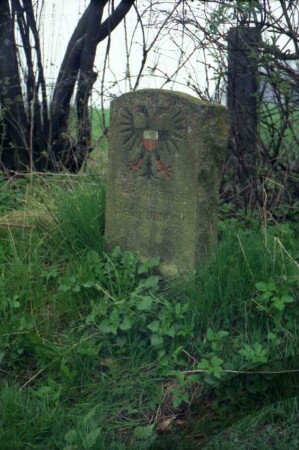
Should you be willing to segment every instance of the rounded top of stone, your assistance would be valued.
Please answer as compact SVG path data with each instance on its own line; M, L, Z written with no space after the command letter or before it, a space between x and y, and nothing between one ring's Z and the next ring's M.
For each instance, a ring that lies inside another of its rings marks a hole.
M220 104L214 103L204 100L200 99L189 94L178 91L164 89L151 88L147 89L141 89L134 91L129 92L122 95L114 100L122 98L133 96L137 98L138 96L155 95L160 95L158 96L164 95L170 97L177 97L184 101L198 105L206 106L207 107L211 106L222 109L227 109L226 107Z

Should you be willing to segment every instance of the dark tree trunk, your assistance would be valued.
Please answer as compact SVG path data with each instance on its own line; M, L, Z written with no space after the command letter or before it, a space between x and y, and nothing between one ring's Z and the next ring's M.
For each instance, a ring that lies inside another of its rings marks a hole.
M93 71L94 62L98 40L98 34L101 27L101 21L104 8L108 0L100 2L97 0L92 0L79 22L70 40L60 71L53 95L51 121L52 131L51 135L52 149L52 161L56 170L60 170L62 166L68 168L71 172L75 172L79 170L90 148L90 126L88 112L88 102L92 87L97 75ZM79 74L78 87L76 102L78 126L78 137L76 146L73 145L68 136L67 130L71 107L71 100Z
M60 170L70 162L71 157L72 147L67 135L67 129L69 121L71 105L71 100L75 87L80 66L80 59L82 50L84 46L86 27L88 21L90 9L90 4L85 11L72 35L67 48L60 70L55 87L51 104L51 125L50 140L51 144L50 163L52 169Z
M235 179L239 189L245 202L245 206L256 202L257 190L257 168L259 164L259 157L257 145L258 107L258 66L257 62L258 46L261 39L260 29L256 28L237 27L229 30L228 37L228 95L227 102L230 113L231 121L231 134L230 147L232 152L232 156L229 162L235 171Z
M26 116L19 72L14 31L14 21L10 9L8 0L0 0L0 99L1 109L2 139L1 162L2 168L6 167L10 168L14 167L17 170L25 170L29 164L29 155L27 143L28 135L28 124Z
M51 134L50 138L51 144L50 166L51 170L60 170L64 167L72 172L78 172L90 150L90 124L88 112L88 102L93 85L98 75L93 72L93 68L97 45L102 41L107 38L123 19L134 4L134 0L123 0L108 18L101 24L103 10L109 0L92 0L81 18L71 38L62 64L54 91L51 112ZM78 130L78 141L74 144L68 137L68 126L71 107L71 99L78 79L78 89L76 99Z
M109 0L91 0L72 35L65 54L56 83L49 114L39 38L32 0L0 0L0 162L2 170L47 170L58 171L66 169L77 173L90 150L90 138L91 134L88 110L88 103L93 84L97 76L93 69L97 45L109 35L123 19L134 3L134 0L122 0L102 24L103 11ZM26 98L23 97L14 31L16 18L18 24L27 68L26 82ZM72 142L68 132L71 108L71 100L78 81L78 86L76 98L78 141ZM36 66L33 62L35 52Z

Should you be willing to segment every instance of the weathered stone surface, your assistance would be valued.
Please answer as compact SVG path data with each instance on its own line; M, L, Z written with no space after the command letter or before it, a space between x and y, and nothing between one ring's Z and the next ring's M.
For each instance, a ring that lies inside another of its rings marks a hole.
M226 151L228 134L228 118L226 108L208 103L178 92L150 89L126 94L114 100L111 104L111 118L110 122L106 212L106 238L109 249L119 244L123 250L138 252L141 258L161 257L161 272L170 275L194 270L198 261L205 257L210 253L216 230L220 174Z

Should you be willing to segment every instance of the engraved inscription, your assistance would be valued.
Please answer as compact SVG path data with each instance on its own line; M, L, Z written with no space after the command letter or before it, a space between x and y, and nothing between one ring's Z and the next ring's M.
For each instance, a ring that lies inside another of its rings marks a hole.
M172 173L171 166L171 160L174 153L178 151L183 140L184 120L183 114L180 110L170 114L167 108L158 107L154 114L150 114L146 106L139 104L135 106L133 111L127 108L122 108L121 113L120 131L124 148L129 151L129 167L131 171L138 171L139 175L149 178L157 178L160 176L170 177Z

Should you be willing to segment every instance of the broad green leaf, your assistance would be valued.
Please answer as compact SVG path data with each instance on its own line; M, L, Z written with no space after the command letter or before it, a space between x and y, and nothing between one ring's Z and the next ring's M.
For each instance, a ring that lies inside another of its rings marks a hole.
M200 381L200 376L195 374L190 374L192 375L188 375L187 379L189 379L187 380L193 383L199 383Z
M161 277L155 276L150 276L139 284L139 287L143 289L149 289L154 288L158 285L160 278Z
M189 311L190 306L189 303L185 303L182 309L182 312L185 313L188 311Z
M61 284L58 288L59 290L63 292L67 292L70 291L71 288L70 285L65 284Z
M176 304L175 309L175 314L176 316L180 315L181 311L181 304L177 303L179 304Z
M295 301L293 297L289 295L283 295L281 298L284 303L293 303Z
M95 283L92 281L88 281L84 283L82 283L82 287L87 288L91 288L95 286Z
M213 356L211 359L211 364L213 367L220 366L222 365L224 361L216 356Z
M151 345L153 346L157 346L163 344L163 337L157 334L152 334L151 337Z
M138 310L143 311L147 311L151 310L152 305L153 301L153 299L149 296L143 296L140 301L137 302L136 307Z
M110 315L110 320L114 323L118 323L119 321L119 310L116 308L114 308Z
M220 344L216 341L215 341L211 343L211 347L213 351L216 351L219 345Z
M179 371L172 369L170 370L168 370L163 373L165 376L177 376L177 372Z
M158 267L160 262L160 258L158 257L157 257L145 261L138 269L138 274L142 274L146 273L151 269L155 267Z
M73 429L69 431L65 434L65 441L69 444L74 444L77 440L78 442L78 434L77 430Z
M120 247L121 246L117 246L112 250L111 255L111 257L115 259L119 258L122 254Z
M126 346L127 340L126 336L117 336L116 340L116 344L120 347L122 347L120 348L124 347L125 344Z
M209 328L207 331L207 334L206 335L208 340L210 340L210 341L214 339L215 337L215 335L212 329Z
M273 332L268 332L267 338L272 341L276 341L278 339L276 334L272 333Z
M184 392L181 397L184 402L188 404L189 402L190 401L188 392Z
M152 322L146 327L150 330L155 333L156 332L160 329L160 321L156 320Z
M97 440L101 433L101 427L96 427L98 428L93 429L84 436L83 443L83 448L88 449L89 449L93 448L97 441Z
M197 365L197 368L202 369L207 369L211 367L211 366L210 362L206 359L201 360Z
M153 425L142 426L136 427L134 430L134 437L137 439L143 440L144 439L148 439L153 436L154 432L154 428L155 424L151 424Z
M98 355L101 348L101 344L99 345L91 345L93 344L88 345L88 341L87 343L83 343L82 346L79 345L76 350L77 353L83 355L92 356L96 356Z
M72 289L72 291L76 293L80 292L81 288L80 285L76 284L78 285L75 285Z
M285 308L285 304L282 300L281 298L276 297L274 303L273 301L273 305L277 310L281 311Z
M175 375L177 378L180 384L183 385L185 380L185 376L184 373L180 372L181 371L176 371Z
M229 332L228 332L224 330L220 330L218 334L219 338L223 338L229 336Z
M96 407L93 407L83 418L83 423L87 423L95 416L96 412Z
M118 325L113 324L107 319L106 319L102 321L99 326L100 331L106 334L110 334L109 333L116 335L116 333L117 335Z
M175 397L172 403L173 407L175 408L179 407L183 400L181 400L183 399L179 397Z
M266 300L272 297L273 297L273 292L269 291L265 291L264 293L263 291L262 298L262 299Z
M267 286L268 290L271 291L275 291L276 287L276 286L273 280L269 280L271 281L268 281Z
M260 291L264 292L268 291L268 287L266 283L264 282L259 282L255 284L256 289Z
M239 354L243 356L247 359L251 359L251 358L254 354L255 353L251 350L253 349L248 348L244 348L244 349L239 350Z
M174 326L172 326L168 328L164 328L163 330L163 334L164 334L173 338L175 335L175 330Z
M214 376L219 379L221 378L222 374L222 368L221 370L220 366L216 366L218 367L214 367L213 372Z
M129 316L125 316L123 321L119 326L119 328L123 331L125 331L131 329L132 325L132 324L131 320Z
M93 314L91 314L87 316L85 320L85 323L88 325L92 323L94 323L96 316Z

